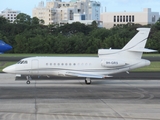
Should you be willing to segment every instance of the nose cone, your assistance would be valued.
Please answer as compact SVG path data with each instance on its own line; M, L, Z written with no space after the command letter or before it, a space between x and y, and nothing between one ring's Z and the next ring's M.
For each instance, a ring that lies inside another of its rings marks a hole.
M9 66L3 69L2 71L8 73L15 73L15 65L10 65L12 66Z
M12 49L12 46L11 46L7 44L0 44L0 52L2 53L8 51Z
M6 51L8 51L12 49L12 46L11 46L7 44L6 43L5 50Z

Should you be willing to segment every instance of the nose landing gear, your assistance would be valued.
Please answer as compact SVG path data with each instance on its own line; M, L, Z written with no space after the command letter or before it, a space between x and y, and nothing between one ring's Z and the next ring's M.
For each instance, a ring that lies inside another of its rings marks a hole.
M31 77L30 76L26 76L26 80L27 78L26 84L30 84Z

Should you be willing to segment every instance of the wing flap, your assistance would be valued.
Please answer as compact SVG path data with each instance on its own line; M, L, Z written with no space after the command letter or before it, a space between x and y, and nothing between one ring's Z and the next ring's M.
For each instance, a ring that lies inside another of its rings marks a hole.
M110 76L99 75L91 74L84 73L72 72L66 72L65 75L67 76L78 77L91 78L99 78L112 77Z

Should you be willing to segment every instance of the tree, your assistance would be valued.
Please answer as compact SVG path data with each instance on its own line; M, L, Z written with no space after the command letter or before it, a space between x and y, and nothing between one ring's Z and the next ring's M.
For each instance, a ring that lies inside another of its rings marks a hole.
M37 17L33 17L32 20L32 25L37 25L41 22L40 21Z
M25 24L30 25L31 23L31 17L28 15L24 13L19 13L17 16L15 21L14 22L14 23L19 24Z
M0 17L0 25L9 23L7 19L1 16Z
M159 30L160 30L160 17L155 24L155 28Z
M44 25L45 23L45 22L42 18L40 21L39 19L39 24L40 24Z

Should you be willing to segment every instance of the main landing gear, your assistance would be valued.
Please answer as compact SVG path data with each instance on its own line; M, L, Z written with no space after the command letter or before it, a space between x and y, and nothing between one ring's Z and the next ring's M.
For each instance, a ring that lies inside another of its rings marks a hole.
M30 76L26 76L26 80L27 78L26 84L30 84L31 77Z
M91 84L91 79L90 78L86 78L85 81L85 82L87 85Z

